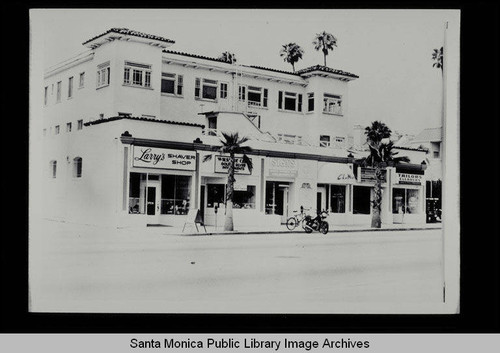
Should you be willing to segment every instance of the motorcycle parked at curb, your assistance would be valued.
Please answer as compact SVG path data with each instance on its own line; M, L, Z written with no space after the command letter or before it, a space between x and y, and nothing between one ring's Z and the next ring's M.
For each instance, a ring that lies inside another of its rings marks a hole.
M329 230L329 225L326 219L329 213L325 210L316 213L318 214L314 218L310 215L307 215L304 220L302 226L306 233L312 233L312 231L318 231L323 234L327 234Z

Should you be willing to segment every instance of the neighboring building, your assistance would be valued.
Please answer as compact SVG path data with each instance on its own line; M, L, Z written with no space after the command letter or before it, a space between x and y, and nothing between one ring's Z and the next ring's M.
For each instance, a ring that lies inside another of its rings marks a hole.
M436 128L427 128L418 134L411 140L401 144L402 147L418 148L426 150L426 156L425 161L427 165L426 180L426 207L427 213L431 215L434 214L435 210L438 210L438 216L439 220L442 206L442 180L443 176L442 171L442 127ZM433 220L432 215L429 220Z
M212 58L168 50L174 40L121 28L114 28L83 43L91 50L47 70L45 76L43 129L46 172L43 185L46 217L65 221L108 225L120 227L153 224L183 225L189 208L199 209L207 224L223 224L226 171L224 158L211 152L211 147L219 144L221 132L237 132L251 138L253 170L240 163L236 174L234 219L236 227L247 224L279 224L302 206L313 209L327 209L331 211L330 221L338 224L369 223L372 182L353 169L354 158L348 156L348 83L359 77L354 74L317 65L293 73L254 66L234 65ZM423 198L425 185L415 184L416 178L409 177L413 183L412 210L417 215L412 222L421 222L424 207ZM421 171L421 164L407 166L406 172ZM386 212L392 212L391 198L386 198ZM386 185L392 191L394 179L390 179ZM392 217L384 217L383 222L392 223ZM211 161L204 161L207 154L213 154Z

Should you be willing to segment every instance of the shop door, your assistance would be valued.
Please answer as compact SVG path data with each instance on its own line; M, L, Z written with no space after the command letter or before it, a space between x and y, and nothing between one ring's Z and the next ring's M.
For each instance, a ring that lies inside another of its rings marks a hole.
M204 221L205 209L205 185L201 185L200 192L200 213L203 221Z
M316 209L318 212L326 209L326 188L324 187L318 187L317 192L317 200Z
M147 187L146 198L146 214L149 216L156 216L150 220L156 220L156 217L159 213L159 201L157 196L157 189L159 189L155 186L149 186Z
M281 223L284 224L286 223L288 216L288 187L282 187L280 186L277 191L276 194L276 214L280 214L281 216Z

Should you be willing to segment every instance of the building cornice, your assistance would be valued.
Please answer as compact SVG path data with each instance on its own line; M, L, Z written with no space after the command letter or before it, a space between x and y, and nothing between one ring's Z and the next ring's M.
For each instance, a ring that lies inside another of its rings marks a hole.
M93 60L94 56L94 51L88 51L75 57L67 60L61 63L55 65L46 70L44 74L44 78L46 79L59 73L89 61Z
M175 41L162 37L158 36L131 30L127 28L112 28L107 31L88 40L81 44L92 49L97 48L102 45L115 40L132 41L138 42L162 48L166 48L175 43Z
M213 151L216 145L203 144L200 140L200 143L195 142L191 143L172 141L158 140L133 137L127 134L125 134L120 137L121 143L126 144L147 147L167 148L184 150ZM247 154L249 155L269 157L311 160L323 162L342 163L353 163L355 159L347 157L339 157L314 154L289 152L259 149L251 149L253 150Z
M196 127L204 129L205 125L193 123L165 120L150 118L141 117L125 116L116 116L114 117L104 118L91 121L84 123L84 126L88 126L97 125L110 122L126 119L130 120L143 121L157 123L177 125Z

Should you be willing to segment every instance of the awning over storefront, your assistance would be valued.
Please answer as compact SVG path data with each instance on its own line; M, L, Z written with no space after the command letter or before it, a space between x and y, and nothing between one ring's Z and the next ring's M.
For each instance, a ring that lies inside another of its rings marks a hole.
M355 181L355 177L350 165L346 164L334 163L324 163L320 162L318 165L318 176L317 183L336 184L351 184Z

